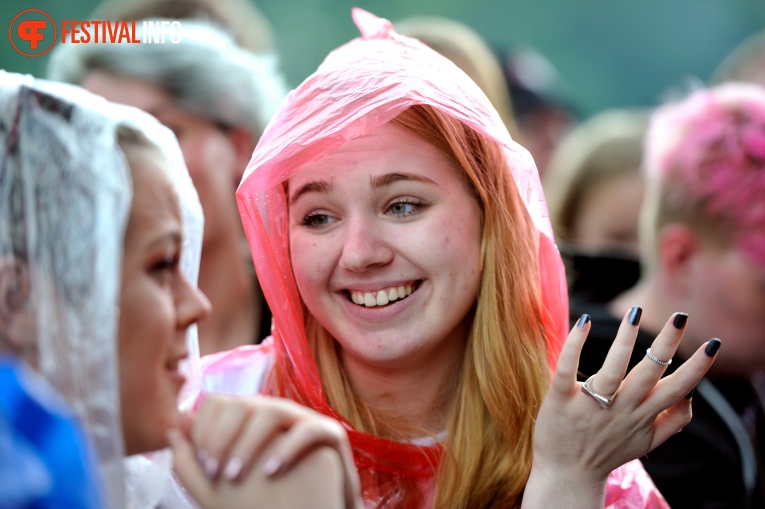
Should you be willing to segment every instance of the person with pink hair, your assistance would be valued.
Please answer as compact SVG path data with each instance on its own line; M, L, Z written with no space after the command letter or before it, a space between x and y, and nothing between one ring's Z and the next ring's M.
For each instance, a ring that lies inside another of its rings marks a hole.
M688 424L690 403L683 398L700 380L714 359L701 348L679 372L660 381L664 368L647 357L635 372L622 381L631 345L638 328L638 310L627 313L613 353L594 378L583 385L576 381L577 356L591 324L586 314L568 336L566 283L561 259L555 247L538 173L529 152L512 140L502 120L480 88L452 62L417 40L396 34L390 22L356 8L352 14L362 36L331 52L316 72L287 96L258 144L237 193L241 216L264 292L274 315L273 336L262 343L203 358L203 391L285 396L341 421L348 432L367 508L667 508L666 503L636 459ZM658 359L672 356L683 332L668 323L651 347ZM242 460L234 454L219 458L217 464Z
M646 331L639 334L630 365L635 365L642 357L652 338L650 332L660 330L670 310L682 309L688 313L675 315L675 324L686 327L685 338L667 368L669 373L681 368L710 332L726 342L711 370L688 398L693 397L693 419L684 429L643 459L643 464L672 507L707 508L765 508L765 471L762 464L762 446L765 442L765 421L762 403L752 386L750 379L765 369L765 90L760 85L731 83L695 92L680 102L664 105L653 114L646 141L643 167L648 187L641 213L640 240L644 272L637 284L602 308L578 304L592 313L593 327L578 367L585 376L596 371L605 356L623 306L629 303L643 306L642 323ZM578 310L572 305L572 318Z

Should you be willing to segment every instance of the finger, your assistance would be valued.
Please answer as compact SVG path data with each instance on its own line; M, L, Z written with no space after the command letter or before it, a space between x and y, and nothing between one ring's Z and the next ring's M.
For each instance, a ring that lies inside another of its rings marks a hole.
M648 355L642 361L646 366L650 367L652 373L663 373L668 364L662 364L662 362L670 363L681 340L687 323L688 315L685 313L674 313L667 322L659 335L654 341L651 346L651 354L655 359L651 359ZM657 358L661 362L657 362Z
M601 394L615 394L619 389L625 376L638 331L642 310L639 306L635 306L626 312L621 323L616 336L609 350L603 365L588 385L595 392Z
M189 433L185 435L190 438L196 449L196 461L201 464L202 468L212 471L216 465L211 463L211 455L207 453L204 438L208 429L211 427L218 414L217 411L218 406L223 398L223 396L215 395L205 395L195 416L194 422Z
M197 460L196 452L194 448L179 429L170 429L167 434L168 440L173 453L173 468L179 479L186 489L203 507L208 506L213 493L213 488L203 469Z
M253 413L243 427L236 441L228 453L225 466L222 475L226 480L233 481L243 478L249 471L252 465L257 462L264 449L272 442L275 437L281 435L295 420L291 415L280 414L271 407L264 407ZM272 465L268 467L278 469L281 465Z
M276 469L268 473L272 475L278 475L287 471L303 456L308 452L320 446L329 446L338 451L342 451L345 432L339 424L335 425L327 419L320 418L312 420L305 420L298 422L287 431L266 465ZM280 468L274 468L278 464Z
M715 338L699 347L693 356L689 359L672 374L659 381L653 391L645 401L646 411L657 413L675 404L689 394L699 383L713 363L718 350L721 344L720 340Z
M654 424L654 433L648 453L663 443L669 438L683 429L690 421L692 416L691 403L691 399L683 398L661 413L657 418Z
M270 457L264 466L268 475L275 476L283 474L299 462L302 457L319 447L329 446L338 453L342 463L343 469L345 498L347 507L358 507L360 502L360 482L351 450L346 431L339 422L318 414L315 418L299 421L283 435L274 450L270 452ZM278 466L276 470L272 469Z
M205 417L204 422L200 419L194 427L192 434L194 443L198 450L200 460L203 464L204 469L210 479L216 478L219 474L222 465L226 464L229 455L229 451L237 441L242 429L246 424L253 409L245 400L237 398L231 398L215 397L206 407L200 409L200 418L203 412Z
M589 315L583 314L572 329L562 347L558 360L549 391L550 394L560 397L567 397L576 389L576 377L580 354L590 328L591 324Z
M195 442L201 438L200 433L209 427L211 422L216 418L217 414L216 410L226 396L213 394L208 394L203 397L195 416L195 422L192 428L191 439Z
M631 401L635 404L640 404L653 389L664 373L668 364L663 364L663 362L669 363L674 355L683 335L687 321L688 314L683 313L675 313L668 320L660 333L650 346L651 354L657 361L652 359L647 355L639 362L626 378L619 398L625 401Z

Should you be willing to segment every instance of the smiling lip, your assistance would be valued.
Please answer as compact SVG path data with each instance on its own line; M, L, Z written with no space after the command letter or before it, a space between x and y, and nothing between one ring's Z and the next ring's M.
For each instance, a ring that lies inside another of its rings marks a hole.
M182 386L186 381L186 377L180 372L180 362L188 357L188 352L184 347L184 350L178 354L170 358L165 365L165 372L170 379Z
M342 304L349 314L364 321L384 321L397 316L403 313L414 305L419 301L422 288L425 283L423 280L406 280L408 281L386 282L382 282L373 284L357 285L342 290L336 293ZM393 301L385 305L366 306L362 304L353 303L351 296L352 292L361 292L370 293L375 292L394 287L411 287L412 291L404 298Z
M376 291L363 291L355 289L348 290L349 296L351 301L358 305L369 307L384 306L390 303L405 299L416 289L416 281L408 283L384 287Z
M167 369L166 372L167 376L174 382L178 384L179 386L183 386L186 382L186 378L180 371Z

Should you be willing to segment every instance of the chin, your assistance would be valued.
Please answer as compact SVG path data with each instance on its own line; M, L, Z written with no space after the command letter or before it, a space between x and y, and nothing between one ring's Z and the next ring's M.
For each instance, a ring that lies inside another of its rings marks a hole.
M126 455L131 455L148 453L167 448L169 445L166 435L167 431L173 426L165 426L159 427L155 426L148 430L146 435L135 439L126 444Z
M134 414L138 421L132 423L132 426L126 425L123 431L125 436L125 453L127 456L152 452L163 449L169 446L167 438L167 431L175 427L178 427L180 423L180 414L174 406L170 412L164 412L160 416L147 411L142 412L140 411Z

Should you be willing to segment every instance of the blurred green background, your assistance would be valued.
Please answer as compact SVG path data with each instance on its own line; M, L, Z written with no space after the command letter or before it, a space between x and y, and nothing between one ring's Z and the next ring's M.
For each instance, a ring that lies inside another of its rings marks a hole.
M659 103L668 90L688 88L687 81L706 81L721 59L746 37L765 28L765 1L759 0L368 0L257 0L256 4L273 24L276 44L287 79L293 87L313 71L329 51L356 36L357 32L350 18L350 7L358 6L393 21L412 15L439 15L462 21L478 31L494 49L502 51L521 45L537 48L556 67L562 78L562 90L584 118L609 106L651 106ZM91 0L44 0L14 1L4 0L0 6L0 23L7 28L15 15L23 9L40 8L56 19L85 19L99 2ZM36 58L24 57L13 51L5 27L0 42L0 68L43 76L47 56Z

